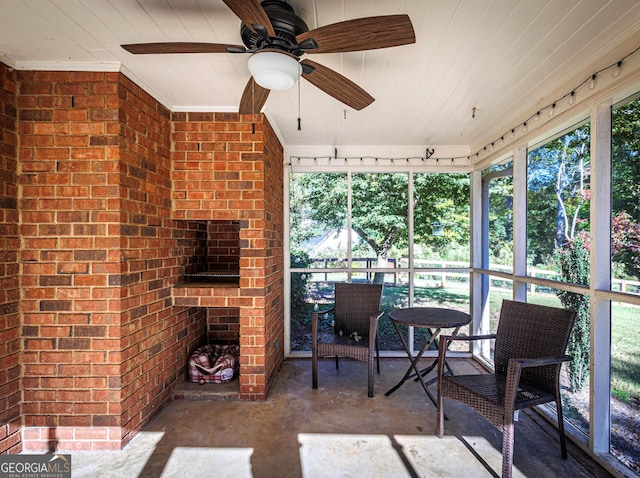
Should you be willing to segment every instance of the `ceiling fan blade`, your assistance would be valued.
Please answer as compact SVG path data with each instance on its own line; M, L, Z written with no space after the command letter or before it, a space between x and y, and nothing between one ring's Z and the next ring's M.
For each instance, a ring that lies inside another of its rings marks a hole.
M250 29L255 32L253 25L261 25L265 27L268 36L275 37L276 35L270 20L265 11L261 5L259 0L223 0L227 7L232 10L235 15Z
M229 48L237 51L246 51L245 46L236 45L209 43L179 42L163 42L159 43L151 43L131 44L121 45L123 49L133 54L163 54L186 53L227 53Z
M302 76L318 88L339 101L357 110L361 110L373 102L374 98L363 89L344 76L329 68L305 58L301 63L303 66L303 71ZM310 71L311 67L314 70Z
M252 77L251 77L246 85L242 95L239 107L239 114L252 114L259 113L269 96L270 90L262 87L257 84Z
M301 34L296 37L296 41L299 43L310 38L314 39L318 45L318 49L306 51L309 53L335 53L370 50L397 46L415 43L415 33L409 16L404 14L368 17L340 22L317 28Z

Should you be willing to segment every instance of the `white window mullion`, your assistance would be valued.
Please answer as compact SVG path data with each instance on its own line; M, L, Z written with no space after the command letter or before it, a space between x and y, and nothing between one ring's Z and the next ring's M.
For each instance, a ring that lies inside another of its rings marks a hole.
M414 186L414 173L409 171L408 176L408 255L409 291L409 306L413 306L414 296L414 257L413 249L414 241Z
M515 151L513 165L513 220L514 242L513 273L515 277L523 277L527 275L527 193L528 189L527 184L527 148L517 148ZM527 284L521 281L513 280L513 300L526 301Z
M489 244L483 240L483 215L488 212L488 206L483 202L482 170L472 171L470 180L471 184L471 208L470 212L471 218L471 262L472 270L483 269L483 251L488 251ZM472 272L471 277L470 293L472 324L471 335L479 335L489 331L489 310L488 291L489 277L481 273ZM489 357L489 341L472 341L473 354Z
M283 203L284 208L283 215L283 233L284 261L284 304L291 304L291 282L290 243L290 181L291 167L284 167L283 194ZM291 352L291 307L284 307L284 349L285 356L289 356Z
M347 265L348 273L347 282L351 282L352 276L352 171L348 170L347 173L347 240Z
M408 227L408 268L409 300L408 304L410 308L414 303L414 265L413 260L414 256L413 252L414 236L413 232L414 220L414 210L413 206L414 202L413 172L409 172L408 175ZM412 356L414 353L414 327L409 327L409 345Z
M611 372L610 368L611 348L611 300L604 298L596 297L595 290L609 291L611 287L611 146L612 127L611 103L597 105L592 108L591 147L591 170L590 181L591 197L590 220L590 278L590 340L591 344L590 391L590 448L597 453L608 453L610 449L610 394Z

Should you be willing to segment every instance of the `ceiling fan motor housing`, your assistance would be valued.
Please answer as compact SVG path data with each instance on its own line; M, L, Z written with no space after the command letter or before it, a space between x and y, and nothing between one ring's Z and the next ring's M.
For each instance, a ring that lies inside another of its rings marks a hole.
M296 36L309 30L307 25L300 17L295 14L292 7L282 0L264 0L261 5L269 18L277 37L266 39L259 33L253 31L243 23L241 27L241 37L244 44L247 48L254 51L266 48L275 49L280 49L299 57L305 52L297 47Z

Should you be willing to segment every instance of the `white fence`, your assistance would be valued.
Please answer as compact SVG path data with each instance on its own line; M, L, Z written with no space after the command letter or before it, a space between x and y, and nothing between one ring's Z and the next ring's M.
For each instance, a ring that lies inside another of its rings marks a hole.
M450 271L447 269L460 269L469 268L468 262L441 261L415 259L414 264L415 284L424 287L459 288L468 287L469 277L468 272ZM345 273L347 261L343 258L317 258L310 261L310 269L322 269L317 272L306 269L313 274L311 281L328 281L330 275L335 281L335 274ZM385 283L392 285L404 285L407 281L410 270L405 267L408 263L408 258L392 259L387 260ZM368 279L375 273L377 261L375 258L354 258L352 262L354 267L350 270L354 273L366 273ZM612 290L634 294L640 294L640 281L617 279L613 278L612 283ZM492 290L509 292L513 289L510 280L498 277L491 277L490 284ZM554 280L559 275L555 272L550 270L532 268L527 272L530 277ZM549 287L534 284L530 284L531 294L552 294ZM507 266L492 265L490 269L505 273L511 273L512 269ZM393 273L387 270L394 269Z

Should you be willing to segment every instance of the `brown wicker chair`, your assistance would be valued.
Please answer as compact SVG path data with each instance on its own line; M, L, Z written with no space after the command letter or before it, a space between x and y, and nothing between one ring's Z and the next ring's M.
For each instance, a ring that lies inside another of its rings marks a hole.
M564 354L575 316L575 311L520 302L503 300L497 332L493 335L462 337L442 337L439 343L438 372L438 393L437 404L438 414L436 434L441 439L443 435L444 421L443 398L451 398L466 404L481 414L503 432L502 453L502 477L512 477L514 429L514 411L554 401L556 405L562 457L567 458L559 385L559 376L562 363L572 359ZM495 373L486 374L445 376L443 365L447 343L452 340L474 340L495 338L495 349L494 353Z
M317 376L318 358L325 357L335 357L337 369L339 365L339 357L346 357L368 363L368 396L373 398L373 370L374 348L376 353L377 363L377 372L380 373L379 362L377 328L378 320L382 314L379 310L383 285L377 284L335 283L335 302L334 307L321 311L313 311L312 316L312 387L317 390ZM333 328L327 333L319 332L319 316L333 312L334 320Z

